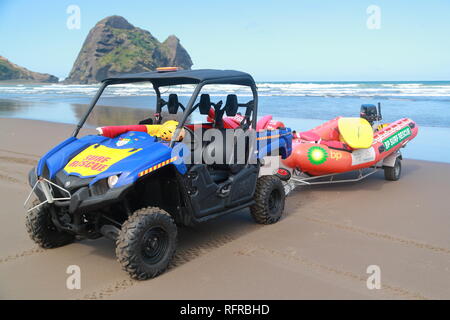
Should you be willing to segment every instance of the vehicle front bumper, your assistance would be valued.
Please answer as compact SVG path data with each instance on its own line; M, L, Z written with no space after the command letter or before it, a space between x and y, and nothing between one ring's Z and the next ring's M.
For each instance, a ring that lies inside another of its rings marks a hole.
M72 192L53 182L42 177L37 176L35 169L32 169L29 173L28 181L32 189L24 204L25 207L28 203L33 193L36 195L40 202L39 204L29 209L29 211L46 203L54 204L59 207L68 207L70 213L74 213L79 210L88 211L92 211L117 202L120 202L128 191L132 188L132 184L116 188L110 188L102 194L94 194L91 186L83 186ZM55 196L55 190L58 190L62 196Z

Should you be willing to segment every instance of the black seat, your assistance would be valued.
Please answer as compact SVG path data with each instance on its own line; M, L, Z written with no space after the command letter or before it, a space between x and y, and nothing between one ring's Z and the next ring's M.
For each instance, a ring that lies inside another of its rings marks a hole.
M204 115L208 115L211 107L212 105L209 94L202 94L200 98L199 106L199 110L200 114Z
M180 105L177 94L170 94L169 97L167 104L168 112L171 114L177 114L178 110L178 109Z
M227 116L231 117L235 116L238 110L239 105L237 97L235 94L230 94L228 95L227 96L225 106L224 108Z

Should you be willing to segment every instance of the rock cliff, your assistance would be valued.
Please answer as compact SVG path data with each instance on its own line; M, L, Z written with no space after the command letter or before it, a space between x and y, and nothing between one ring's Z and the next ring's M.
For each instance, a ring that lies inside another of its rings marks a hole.
M193 63L187 51L182 47L178 38L172 35L168 39L161 43L148 31L136 27L129 23L125 18L118 16L112 16L99 21L90 31L85 41L68 77L64 83L79 83L84 84L95 83L115 74L122 73L130 73L150 71L154 70L158 67L165 67L176 66L185 69L190 69Z

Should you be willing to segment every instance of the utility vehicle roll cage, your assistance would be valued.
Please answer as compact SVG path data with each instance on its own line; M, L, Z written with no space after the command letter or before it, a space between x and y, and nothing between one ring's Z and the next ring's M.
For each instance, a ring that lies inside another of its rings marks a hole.
M179 131L184 125L189 116L199 105L194 105L200 92L205 85L216 84L229 84L234 85L247 86L251 88L253 99L252 103L243 105L239 103L239 107L247 106L246 116L251 114L250 124L251 128L256 129L258 98L256 85L251 75L243 72L230 70L198 69L200 70L158 71L130 74L124 74L109 78L103 80L100 87L91 102L86 112L80 120L71 136L76 137L86 121L107 86L117 84L123 84L143 82L150 82L155 90L156 96L156 114L160 114L165 102L161 97L160 87L187 84L194 84L196 86L184 110L182 119L178 125L177 131L173 136L171 143L172 147L178 136Z

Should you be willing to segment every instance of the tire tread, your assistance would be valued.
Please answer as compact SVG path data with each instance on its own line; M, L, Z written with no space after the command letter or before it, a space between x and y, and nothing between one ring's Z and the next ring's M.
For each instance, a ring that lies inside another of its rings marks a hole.
M281 181L278 177L269 175L267 176L263 176L257 179L256 188L254 197L255 203L250 207L250 211L253 218L257 223L264 224L272 224L280 220L283 210L284 210L285 200L284 188ZM266 205L266 201L269 194L274 187L279 188L282 193L282 205L279 216L275 217L270 216Z
M133 279L140 280L144 280L155 277L164 272L175 253L177 238L177 230L173 219L169 213L157 207L145 207L134 212L123 224L116 242L116 255L118 260L121 265L123 270L127 272ZM164 219L172 229L171 231L175 233L175 243L171 246L169 246L169 255L165 262L161 266L150 269L148 268L144 268L137 252L137 248L139 240L139 231L158 219Z
M46 209L48 205L44 204L39 207L32 210L26 215L26 229L31 239L41 247L47 249L60 247L71 243L75 240L75 235L62 231L50 230L48 228L50 222L48 221L49 217L49 213ZM39 204L39 200L34 200L32 206L35 206Z
M401 163L400 159L397 158L395 162L394 167L384 167L384 176L386 180L391 181L395 181L399 180L401 173ZM400 172L398 176L396 176L395 172L395 168L397 165L397 163L400 167Z

